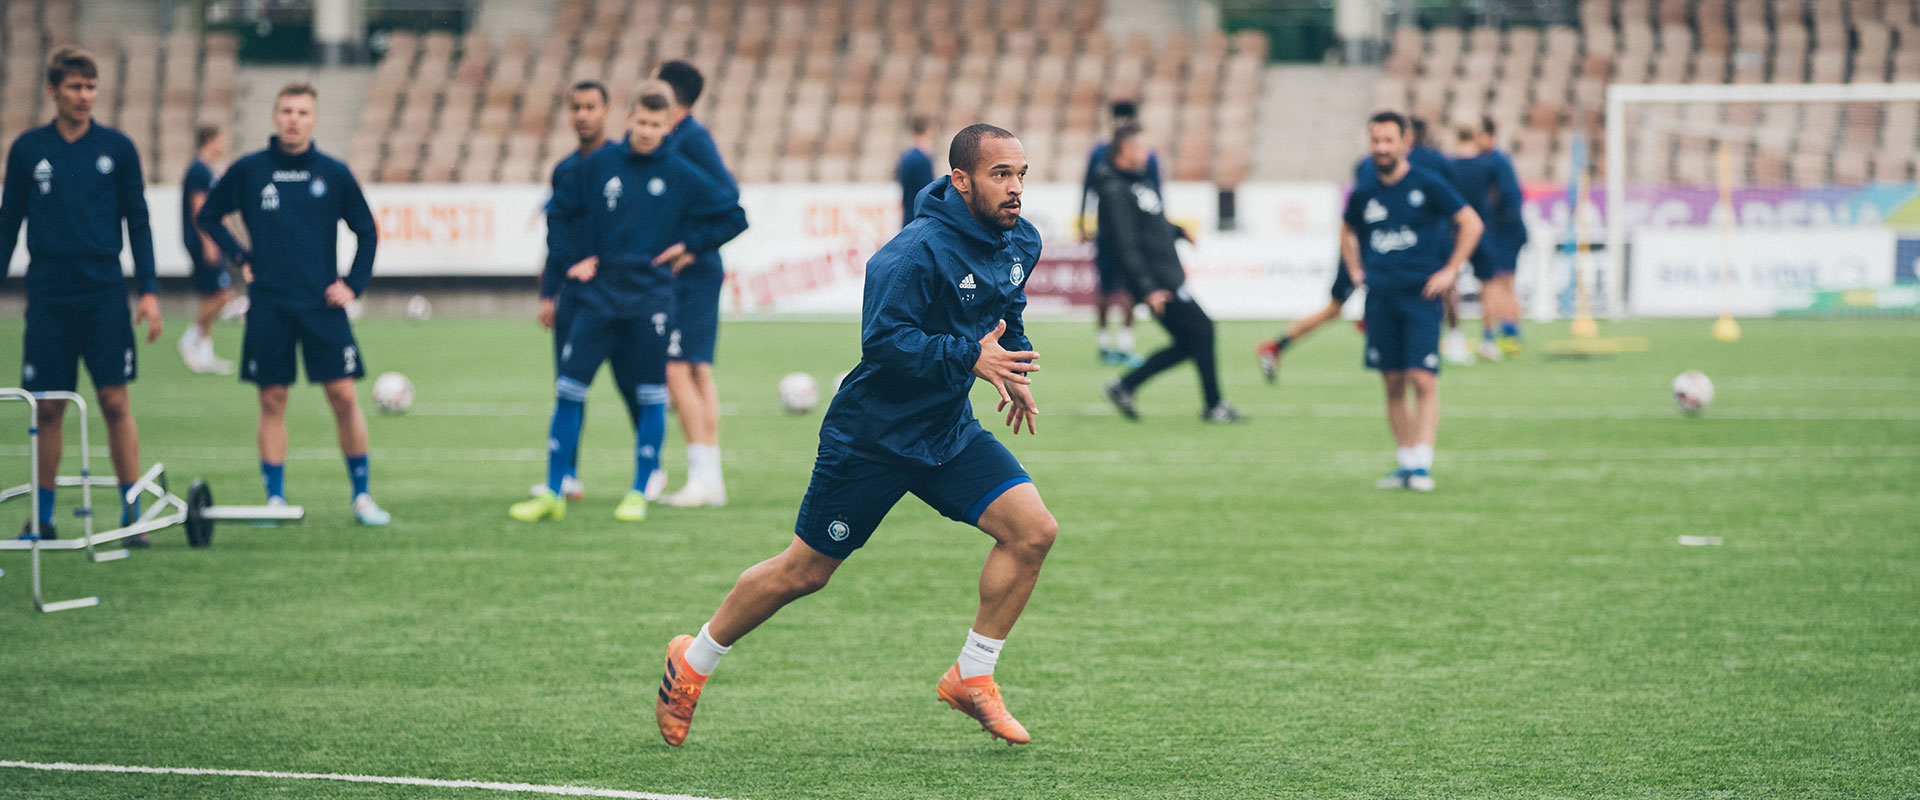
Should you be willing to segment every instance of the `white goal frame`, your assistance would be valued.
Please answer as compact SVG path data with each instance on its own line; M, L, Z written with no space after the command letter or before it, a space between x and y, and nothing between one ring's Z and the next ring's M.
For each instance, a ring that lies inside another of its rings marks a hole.
M1626 146L1625 113L1629 104L1643 103L1842 102L1920 102L1920 83L1778 84L1615 84L1610 85L1607 92L1605 134L1605 190L1604 289L1608 316L1616 319L1626 316L1625 279L1625 251L1628 231L1623 217L1626 176Z

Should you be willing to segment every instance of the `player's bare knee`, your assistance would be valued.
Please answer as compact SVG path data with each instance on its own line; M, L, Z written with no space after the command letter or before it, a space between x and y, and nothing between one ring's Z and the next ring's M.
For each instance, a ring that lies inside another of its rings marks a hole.
M125 392L114 394L102 393L98 399L100 411L103 419L110 425L118 423L130 417L131 413L130 403Z
M288 400L288 393L285 387L271 387L263 390L259 393L259 410L263 418L278 418L283 416Z
M325 388L325 395L331 409L336 417L345 417L357 412L357 399L352 381L340 381L328 384Z
M36 406L36 421L40 427L57 426L64 418L67 404L65 400L41 400Z
M1417 394L1423 396L1432 395L1437 389L1437 374L1423 370L1412 372L1411 381Z

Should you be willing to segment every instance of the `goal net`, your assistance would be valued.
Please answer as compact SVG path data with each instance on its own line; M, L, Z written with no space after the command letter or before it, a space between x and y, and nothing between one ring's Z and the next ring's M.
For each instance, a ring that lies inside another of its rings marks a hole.
M1820 302L1825 293L1880 288L1914 280L1913 261L1920 253L1920 201L1916 201L1916 154L1920 152L1920 84L1694 85L1616 85L1608 89L1602 180L1594 198L1605 237L1595 265L1595 313L1611 316L1769 316Z

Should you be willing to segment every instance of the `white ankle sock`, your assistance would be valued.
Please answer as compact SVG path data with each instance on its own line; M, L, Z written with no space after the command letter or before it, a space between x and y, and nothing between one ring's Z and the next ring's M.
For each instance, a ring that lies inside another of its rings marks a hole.
M1105 328L1097 330L1097 342L1099 349L1104 351L1112 349L1112 338L1111 333Z
M957 661L960 675L963 679L992 674L1005 640L988 638L970 630L963 648Z
M1414 468L1431 470L1434 462L1434 446L1429 444L1420 444L1412 448L1414 461Z
M729 652L732 647L719 645L710 635L708 625L704 623L695 639L685 652L684 656L694 671L702 675L710 675L717 666L722 656Z
M688 480L692 483L703 483L711 485L719 485L721 481L720 452L716 445L690 444L687 446L688 466Z
M1417 468L1417 463L1415 453L1415 448L1403 447L1396 450L1397 460L1398 466L1402 469L1412 469Z

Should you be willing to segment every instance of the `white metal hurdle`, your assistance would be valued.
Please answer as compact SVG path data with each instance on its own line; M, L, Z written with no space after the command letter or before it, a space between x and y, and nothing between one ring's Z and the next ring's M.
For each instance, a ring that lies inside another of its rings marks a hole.
M0 489L0 502L24 495L31 501L27 537L20 539L0 539L0 551L29 551L32 601L37 611L50 612L97 606L101 602L98 596L51 602L43 601L41 579L41 552L52 550L85 550L90 562L121 560L131 555L123 546L107 551L95 547L185 523L192 547L204 547L210 544L213 521L223 519L262 522L299 522L305 515L300 506L245 506L219 507L211 505L211 491L198 480L186 501L167 490L163 463L154 463L119 499L128 503L145 494L150 498L140 517L127 525L95 533L91 489L96 486L118 487L115 476L93 476L91 469L86 399L71 391L30 392L17 388L0 388L0 400L22 400L28 409L29 476L26 484ZM82 535L69 539L43 540L40 535L38 492L38 403L47 399L67 400L78 406L80 475L58 475L55 486L79 486L81 501L74 514L82 520Z

